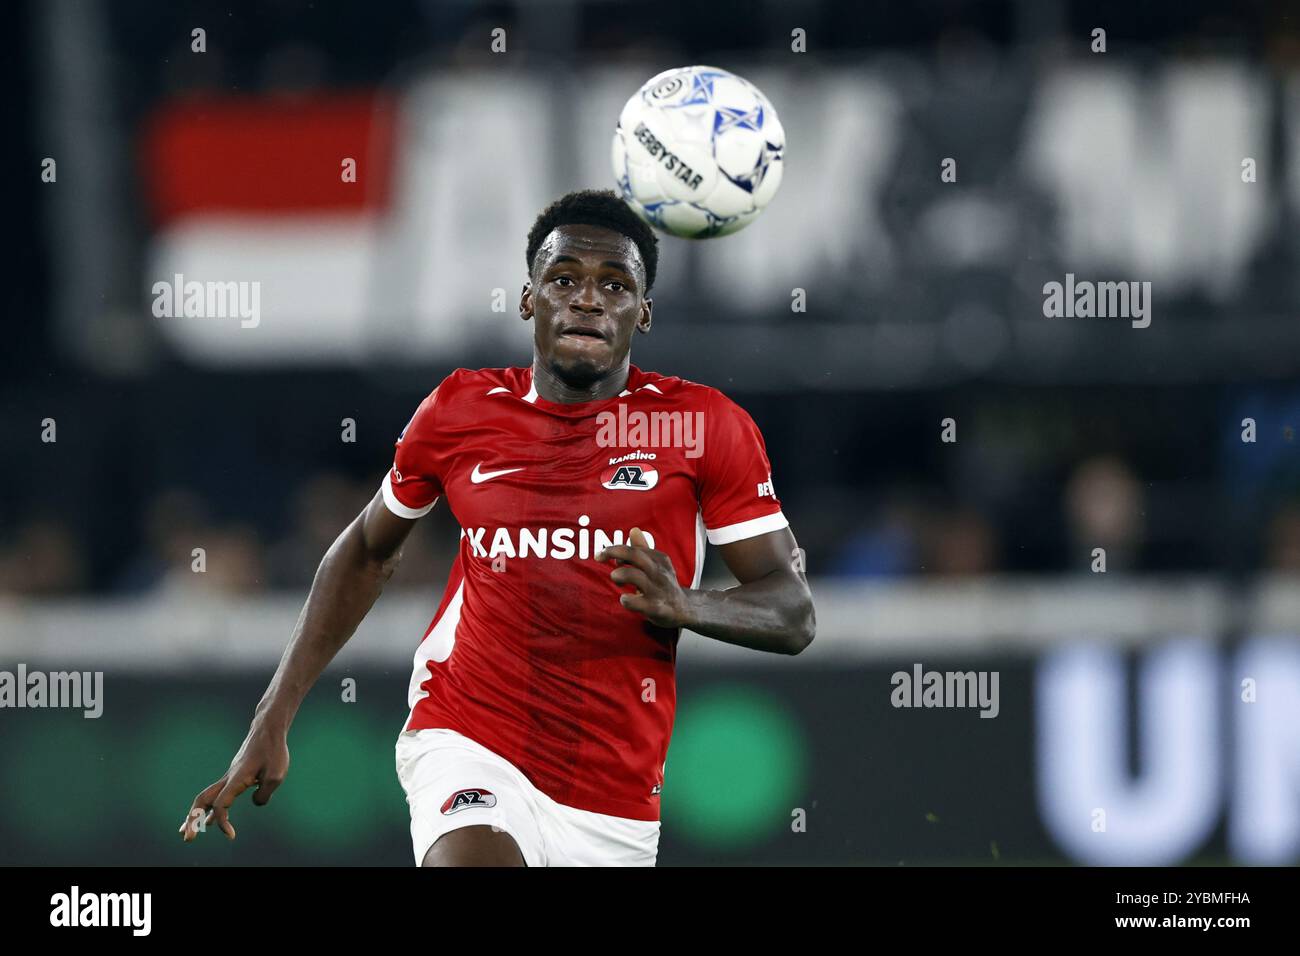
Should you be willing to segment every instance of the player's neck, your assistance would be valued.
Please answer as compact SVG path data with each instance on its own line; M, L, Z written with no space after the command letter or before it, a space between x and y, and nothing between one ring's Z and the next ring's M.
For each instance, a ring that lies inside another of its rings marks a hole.
M629 376L629 360L625 359L622 365L604 376L588 384L576 385L568 382L548 368L544 367L535 357L532 367L533 385L540 397L553 403L570 404L602 400L616 396L626 388Z

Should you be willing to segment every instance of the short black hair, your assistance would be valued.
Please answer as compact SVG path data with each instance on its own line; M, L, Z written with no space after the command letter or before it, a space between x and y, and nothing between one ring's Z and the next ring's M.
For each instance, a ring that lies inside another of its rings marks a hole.
M638 248L644 265L646 286L643 294L648 294L656 278L658 255L658 240L653 230L620 196L611 190L588 189L569 193L554 201L540 213L528 234L526 260L530 277L540 245L555 228L566 225L593 225L616 231L630 239Z

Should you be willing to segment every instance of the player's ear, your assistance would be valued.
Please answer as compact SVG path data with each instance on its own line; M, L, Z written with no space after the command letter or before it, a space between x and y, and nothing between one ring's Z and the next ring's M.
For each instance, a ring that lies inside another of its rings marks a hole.
M652 324L652 315L653 299L645 298L642 302L640 315L638 317L636 325L637 330L643 334L649 332Z
M533 317L534 309L532 298L531 280L526 280L522 287L519 308L520 317L524 321L529 321Z

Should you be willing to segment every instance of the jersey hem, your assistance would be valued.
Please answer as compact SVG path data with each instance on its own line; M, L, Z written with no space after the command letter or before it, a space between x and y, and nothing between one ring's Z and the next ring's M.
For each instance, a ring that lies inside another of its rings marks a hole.
M431 720L413 714L403 731L414 731L430 729L450 729L476 742L513 766L541 792L558 804L572 809L641 822L660 822L661 818L658 808L648 807L644 804L618 800L592 800L584 799L578 802L560 799L551 792L537 784L522 768L501 754L486 742L478 739L450 721L444 720L439 721Z

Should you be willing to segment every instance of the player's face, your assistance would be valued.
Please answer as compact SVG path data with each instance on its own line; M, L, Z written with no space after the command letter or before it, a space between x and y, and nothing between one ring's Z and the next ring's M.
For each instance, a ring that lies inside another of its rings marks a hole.
M650 328L652 300L644 299L644 267L635 243L616 231L589 225L559 226L545 239L536 257L533 281L525 284L520 306L521 317L536 321L535 349L542 362L564 380L576 385L588 385L627 364L634 329L645 333Z

